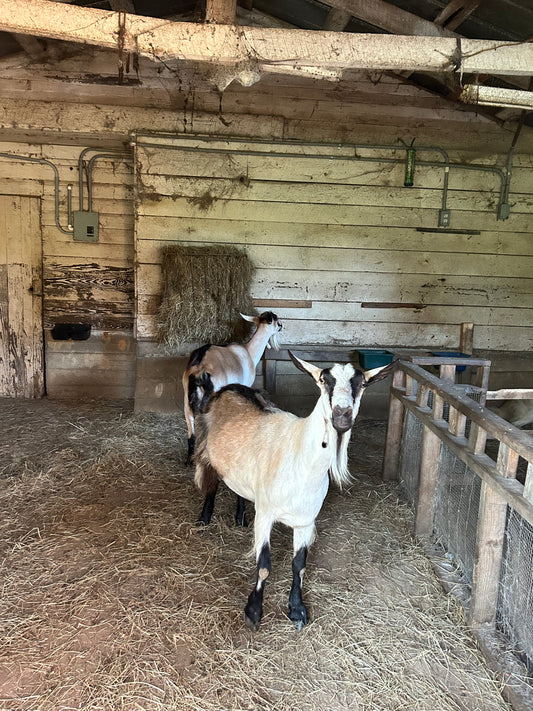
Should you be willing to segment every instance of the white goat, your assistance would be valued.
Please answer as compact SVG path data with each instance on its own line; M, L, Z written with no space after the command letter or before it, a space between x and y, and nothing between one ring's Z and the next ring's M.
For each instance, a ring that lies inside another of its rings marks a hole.
M198 443L196 461L195 483L206 496L200 522L207 525L211 519L215 494L220 479L241 497L255 502L254 545L257 564L257 580L245 608L245 621L250 628L257 630L261 621L264 585L270 571L270 535L273 524L278 521L293 528L293 580L289 598L288 616L300 630L308 618L301 591L308 548L314 539L316 518L322 506L329 484L328 471L339 486L348 481L347 450L352 428L359 409L362 394L367 386L385 377L393 369L393 364L361 373L350 364L333 366L323 370L296 357L289 351L290 356L297 367L312 376L320 389L320 396L312 413L304 419L273 407L255 390L237 385L229 385L212 396L203 415L198 418Z
M184 394L184 411L188 432L188 451L186 464L191 464L195 441L194 419L204 408L210 394L231 383L238 383L249 386L253 385L257 365L270 341L275 349L279 348L277 335L283 326L275 313L267 311L258 316L248 316L241 314L242 318L257 325L256 331L246 344L232 344L225 346L206 344L192 352L182 378Z
M533 424L533 399L510 399L503 401L500 405L491 404L490 409L495 413L515 426L519 428L523 428L529 425Z

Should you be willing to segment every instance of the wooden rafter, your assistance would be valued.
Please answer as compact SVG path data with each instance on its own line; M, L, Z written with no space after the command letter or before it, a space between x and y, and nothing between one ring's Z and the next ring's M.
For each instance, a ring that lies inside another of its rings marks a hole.
M109 0L109 3L112 10L117 11L121 11L131 13L135 13L136 11L133 0Z
M337 9L342 10L367 23L394 34L430 36L454 36L453 32L438 26L431 22L382 0L333 0L323 0L324 4Z
M33 36L29 35L14 33L13 36L22 49L33 59L39 58L45 50L45 48L42 42Z
M206 21L219 24L235 24L237 0L206 0L206 6L205 17Z
M338 8L331 8L322 29L327 31L338 32L342 32L346 27L350 21L352 16L349 12Z
M533 71L533 44L463 39L459 41L450 37L418 37L381 34L372 35L299 30L270 29L174 22L159 19L53 3L46 0L4 0L0 7L0 30L114 48L121 46L124 50L163 60L176 59L235 67L253 65L261 70L291 69L297 72L303 67L316 67L333 71L344 71L349 69L445 72L450 74L475 73L502 75L531 75Z
M462 24L477 8L481 4L482 0L451 0L443 9L434 20L435 24L446 28L450 30L454 30Z
M499 106L516 109L533 110L533 92L508 89L497 87L492 87L476 84L467 84L464 87L460 97L462 101L469 104Z

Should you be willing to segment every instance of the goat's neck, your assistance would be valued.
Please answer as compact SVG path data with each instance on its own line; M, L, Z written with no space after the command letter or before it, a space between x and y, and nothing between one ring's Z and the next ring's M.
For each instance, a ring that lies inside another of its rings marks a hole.
M317 469L317 473L329 470L336 483L340 486L348 481L347 458L347 449L351 432L349 431L341 435L334 428L331 419L331 408L322 394L309 417L303 420L305 433L303 438L307 452Z
M245 347L256 367L267 345L270 335L266 329L259 327Z
M336 434L331 422L331 417L327 414L325 405L322 396L317 402L314 409L308 417L303 419L304 437L305 447L308 452L313 452L316 458L322 462L328 462L334 455L335 450Z

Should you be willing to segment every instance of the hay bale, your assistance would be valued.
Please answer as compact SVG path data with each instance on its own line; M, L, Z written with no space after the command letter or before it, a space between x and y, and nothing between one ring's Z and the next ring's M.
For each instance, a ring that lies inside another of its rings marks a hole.
M250 291L254 268L247 255L236 248L228 245L188 246L174 244L163 248L161 261L163 277L163 287L162 300L158 315L158 340L172 350L178 351L183 344L212 342L219 343L243 339L248 329L238 313L251 313L252 303Z

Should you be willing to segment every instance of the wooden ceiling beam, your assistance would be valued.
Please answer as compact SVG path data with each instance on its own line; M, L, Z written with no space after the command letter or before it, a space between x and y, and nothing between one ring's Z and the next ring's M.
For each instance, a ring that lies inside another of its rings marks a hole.
M515 109L533 110L533 91L523 91L496 87L492 87L476 84L467 84L464 87L460 97L461 101L470 104L497 106Z
M481 3L482 0L451 0L443 9L434 20L435 24L450 30L455 30L474 12Z
M337 8L331 8L322 29L326 31L339 32L343 32L350 21L352 16L350 12Z
M533 71L533 43L500 42L496 41L380 34L335 33L319 31L272 29L174 22L128 14L54 3L47 0L4 0L0 5L0 30L133 51L156 60L178 59L232 67L252 66L260 71L290 70L298 73L303 68L315 67L336 72L350 69L442 72L455 75L471 73L518 76L531 75Z
M109 0L110 7L114 11L121 11L135 14L136 11L133 0Z
M45 51L45 46L40 40L30 35L13 33L14 38L22 49L29 55L31 59L35 59L40 58Z
M237 0L206 0L206 5L205 18L206 22L220 24L226 24L230 25L235 24L236 16L236 10Z
M431 36L437 36L454 37L454 33L447 29L438 26L431 22L382 0L333 0L320 0L325 4L333 8L347 12L360 20L393 34Z

